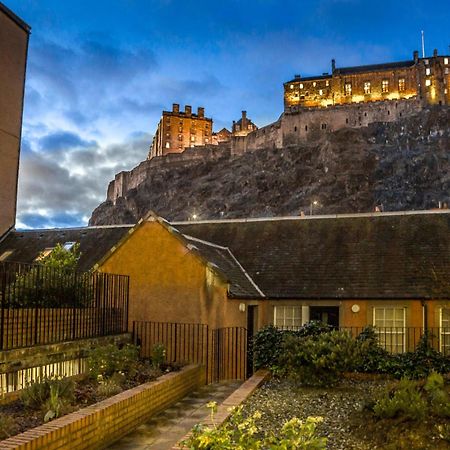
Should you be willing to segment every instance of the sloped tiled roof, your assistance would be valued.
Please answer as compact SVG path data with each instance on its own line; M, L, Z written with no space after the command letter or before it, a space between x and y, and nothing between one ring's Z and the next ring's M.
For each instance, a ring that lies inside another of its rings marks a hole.
M388 299L411 298L450 298L450 213L364 215L302 218L192 222L172 223L180 232L229 248L267 298L306 298L311 299L330 298L355 298Z
M209 242L197 239L187 235L182 236L188 241L190 246L194 246L201 256L206 260L214 265L227 279L230 284L229 293L231 297L246 297L259 298L264 296L228 248L216 245Z
M5 260L26 263L33 263L38 255L45 249L55 247L58 243L63 244L67 242L76 242L80 244L81 256L78 265L79 270L84 271L88 271L115 245L124 237L132 227L132 225L124 225L120 226L112 226L90 227L67 229L53 229L22 231L13 231L8 234L4 240L0 242L0 256L5 252L11 250L15 251Z

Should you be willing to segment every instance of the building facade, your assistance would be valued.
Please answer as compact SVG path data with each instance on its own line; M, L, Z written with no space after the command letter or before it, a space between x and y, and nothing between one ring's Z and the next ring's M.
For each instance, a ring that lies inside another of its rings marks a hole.
M18 174L23 108L24 89L27 55L30 27L5 6L0 3L0 125L0 238L15 225Z
M192 106L186 105L184 111L180 111L179 104L173 104L172 111L163 111L162 116L153 140L148 157L150 159L156 156L162 156L171 153L181 153L187 148L191 147L208 145L212 143L212 133L213 119L205 117L205 112L203 107L198 107L196 114L192 112Z
M437 104L446 105L450 104L450 94L449 90L450 76L450 56L439 55L435 49L432 57L419 58L418 52L414 51L412 60L372 65L338 68L332 59L331 73L326 73L320 76L304 77L297 75L291 80L284 84L284 108L286 113L293 112L300 108L313 108L388 100L398 100L418 97L426 104Z

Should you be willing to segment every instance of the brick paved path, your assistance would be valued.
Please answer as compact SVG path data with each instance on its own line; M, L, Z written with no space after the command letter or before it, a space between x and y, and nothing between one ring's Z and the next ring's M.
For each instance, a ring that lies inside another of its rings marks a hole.
M219 404L224 400L235 390L240 386L241 382L228 382L204 386L197 391L189 395L163 412L159 414L108 448L110 450L169 450L181 439L185 436L194 425L205 420L209 415L209 410L205 405L211 401L215 401Z

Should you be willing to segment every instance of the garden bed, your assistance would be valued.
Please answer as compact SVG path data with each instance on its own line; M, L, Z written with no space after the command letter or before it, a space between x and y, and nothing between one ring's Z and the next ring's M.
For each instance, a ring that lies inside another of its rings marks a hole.
M411 421L400 418L386 419L377 419L371 410L375 398L397 383L397 381L384 377L358 376L350 376L344 378L337 386L324 388L300 387L287 380L272 379L260 387L244 405L244 415L249 416L259 410L263 415L258 421L258 426L266 432L271 431L277 434L285 422L294 417L304 420L309 416L320 416L324 421L317 426L317 435L327 436L327 447L334 450L397 449L425 449L441 450L450 448L450 441L441 438L446 432L450 440L450 420L427 415L422 421Z

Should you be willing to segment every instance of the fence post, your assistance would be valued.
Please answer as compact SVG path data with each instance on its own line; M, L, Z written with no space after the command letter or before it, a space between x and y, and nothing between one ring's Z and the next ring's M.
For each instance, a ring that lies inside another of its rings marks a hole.
M39 304L40 288L39 290L41 279L40 281L41 271L41 266L37 264L36 268L37 270L36 274L35 295L35 314L34 327L35 325L34 334L34 340L33 344L37 346L38 340L38 327L39 323L38 318Z
M1 315L0 338L0 350L4 350L4 340L5 310L6 290L7 278L6 267L2 264L1 268L2 268L1 291Z

